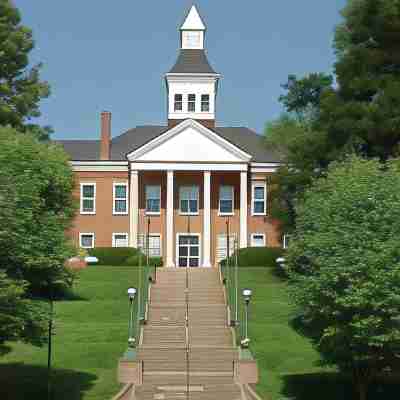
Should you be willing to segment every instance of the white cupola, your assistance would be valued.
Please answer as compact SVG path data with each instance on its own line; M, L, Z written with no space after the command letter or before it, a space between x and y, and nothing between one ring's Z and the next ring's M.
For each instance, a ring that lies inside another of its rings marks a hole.
M177 60L174 66L166 75L168 106L168 116L169 126L173 126L186 119L195 119L209 127L215 126L215 103L218 85L218 81L220 77L209 64L204 47L206 27L196 7L193 5L180 29L181 37L181 49Z
M198 12L197 8L193 5L190 10L183 24L180 29L181 33L181 49L198 49L204 50L204 44L205 34L206 28Z

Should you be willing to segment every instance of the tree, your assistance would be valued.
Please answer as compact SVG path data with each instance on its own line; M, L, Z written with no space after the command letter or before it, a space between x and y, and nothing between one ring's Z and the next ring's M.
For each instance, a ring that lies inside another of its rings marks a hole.
M367 160L353 156L343 163L334 163L329 167L326 177L319 178L304 194L304 200L297 205L297 220L296 231L289 247L287 261L293 297L299 311L298 326L303 334L311 338L324 363L338 366L342 371L351 373L361 400L365 400L369 383L377 376L398 366L400 353L400 250L398 244L400 232L400 160L393 160L384 165L377 160Z
M400 60L397 49L400 38L400 2L396 0L349 0L348 4L342 12L343 22L336 29L334 47L338 58L334 67L336 86L331 76L323 74L310 74L301 79L291 75L283 87L288 92L279 99L293 120L290 126L284 117L266 126L267 146L285 150L283 159L291 168L283 167L275 178L277 190L274 194L272 213L276 218L286 214L284 229L287 231L295 227L295 219L294 202L299 199L314 177L318 177L332 161L339 160L353 153L368 158L378 157L381 161L399 155L400 129ZM303 132L302 137L308 140L299 140L299 131Z
M337 27L335 38L335 47L337 58L335 72L338 85L326 93L321 103L321 123L327 127L330 141L337 147L350 146L355 147L358 153L368 157L378 157L383 160L399 154L400 128L400 58L398 54L398 45L400 41L400 2L396 0L349 0L348 4L342 12L344 22Z
M3 272L0 272L0 354L5 353L8 349L5 343L6 341L21 340L36 344L42 344L46 333L47 309L43 303L37 300L33 301L26 296L26 285L24 282L11 279Z
M332 84L332 76L321 74L311 74L300 80L293 75L289 76L288 82L281 86L288 92L279 98L285 107L286 112L277 120L267 124L265 133L266 139L266 146L273 148L280 156L284 163L273 178L274 184L272 194L272 215L282 221L282 229L286 232L290 232L295 227L295 201L300 199L306 187L310 184L313 177L318 176L321 170L326 167L331 159L327 135L325 131L318 125L321 98L323 94Z
M31 30L21 24L21 20L20 13L10 0L0 0L0 125L7 126L11 126L22 132L34 132L40 139L46 139L51 131L49 127L43 127L30 123L30 119L36 117L40 116L39 105L40 100L49 96L49 85L45 82L41 82L39 74L41 66L40 64L30 68L28 56L34 45Z
M73 250L66 235L75 211L75 206L72 194L74 184L73 175L67 156L61 148L51 143L41 143L34 136L20 133L9 127L0 127L0 270L2 282L22 315L28 316L27 303L31 310L37 309L28 301L38 296L46 295L51 287L56 291L58 286L68 286L72 285L71 274L64 266L65 260L73 254ZM31 339L35 341L35 335L42 330L36 329L27 330L25 324L23 329L13 329L17 332L32 332ZM3 305L0 297L0 309L13 310L7 304ZM29 325L30 318L22 318ZM17 285L21 291L15 291ZM10 334L13 338L18 334ZM16 324L21 327L20 321Z

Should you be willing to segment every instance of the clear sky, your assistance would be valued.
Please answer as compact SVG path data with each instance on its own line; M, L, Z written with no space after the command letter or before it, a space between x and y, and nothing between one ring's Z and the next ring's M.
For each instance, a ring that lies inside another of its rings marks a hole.
M103 109L113 112L113 137L137 125L166 124L166 93L163 76L173 65L177 57L179 44L178 28L193 1L185 0L65 0L61 1L13 0L22 13L23 23L33 29L36 46L30 61L44 63L42 77L51 84L52 94L50 98L42 102L40 124L50 124L55 130L53 138L76 139L96 139L99 135L99 114ZM196 4L207 26L206 43L208 58L215 69L223 75L217 102L217 124L223 126L246 126L262 133L266 121L276 118L282 110L277 98L282 92L280 85L286 81L289 74L301 75L311 72L330 72L335 59L332 44L334 27L340 20L339 12L345 4L346 0L249 0L245 1L223 0L197 0Z

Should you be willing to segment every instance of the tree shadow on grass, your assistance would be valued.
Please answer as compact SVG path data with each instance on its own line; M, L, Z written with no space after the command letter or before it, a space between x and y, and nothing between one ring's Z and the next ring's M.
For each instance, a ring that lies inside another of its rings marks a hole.
M354 389L350 378L338 373L333 372L331 373L320 373L288 375L283 377L284 383L281 399L300 400L358 400L358 396ZM400 385L400 381L396 382L387 382L381 380L371 384L368 393L368 400L395 400L399 399Z
M47 368L39 365L32 365L21 363L9 363L5 364L0 364L0 399L5 400L43 400L47 399ZM71 370L58 369L54 369L52 373L52 398L58 400L81 400L86 392L93 386L97 376L93 374Z

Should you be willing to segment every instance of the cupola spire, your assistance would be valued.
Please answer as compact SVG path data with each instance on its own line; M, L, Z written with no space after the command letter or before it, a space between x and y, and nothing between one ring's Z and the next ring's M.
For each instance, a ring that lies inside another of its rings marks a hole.
M183 24L180 29L183 30L200 30L205 31L206 29L205 25L195 5L193 5L190 10Z
M181 49L204 49L204 39L205 35L206 27L195 5L193 5L190 10L183 24L180 29L181 33Z

